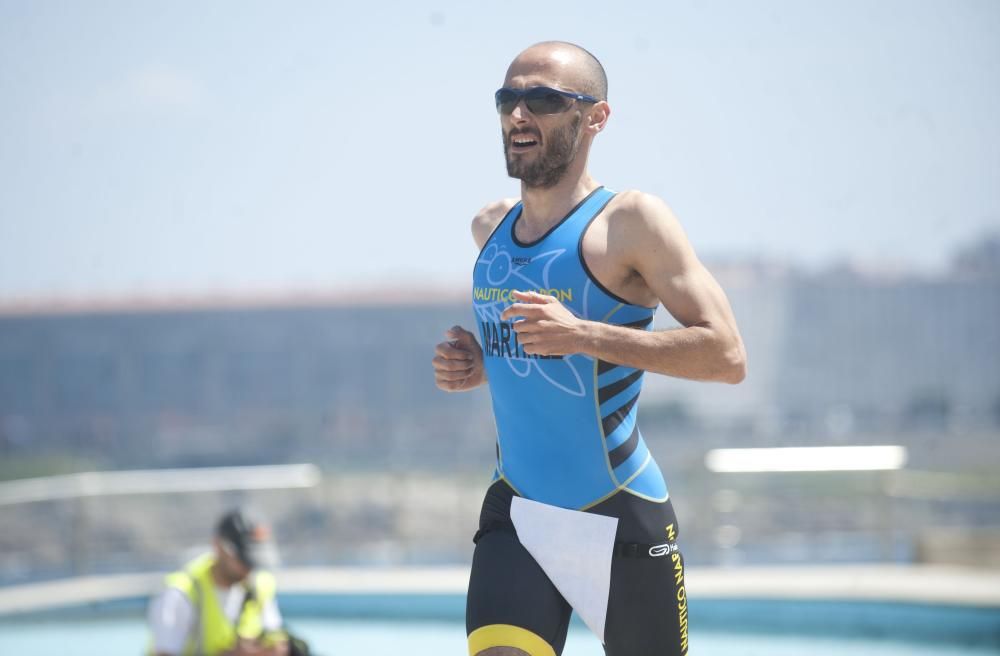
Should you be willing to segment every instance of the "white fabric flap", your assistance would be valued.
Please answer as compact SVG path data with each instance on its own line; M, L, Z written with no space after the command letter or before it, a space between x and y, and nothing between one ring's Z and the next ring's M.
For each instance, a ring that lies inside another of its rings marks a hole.
M511 504L510 515L520 541L584 622L603 643L609 593L611 566L618 519L601 515L565 509L525 499L521 497L514 497Z

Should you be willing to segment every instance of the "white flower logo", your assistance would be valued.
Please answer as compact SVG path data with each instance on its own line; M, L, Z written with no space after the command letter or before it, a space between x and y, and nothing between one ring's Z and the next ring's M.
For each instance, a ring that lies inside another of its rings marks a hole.
M542 264L541 281L536 281L521 271L528 265L515 265L510 254L494 243L485 248L475 266L485 268L485 279L490 285L499 286L509 282L512 289L523 289L546 290L552 288L549 278L551 267L567 249L559 249L545 252L531 258L531 265ZM553 386L572 396L584 397L587 391L580 371L592 365L592 359L582 354L571 354L558 359L541 360L533 357L504 357L507 364L518 377L527 378L534 370ZM509 303L497 295L485 302L474 302L474 308L479 320L497 324L501 323L500 316ZM568 304L563 304L578 317L580 313ZM584 303L586 306L586 293L589 289L589 279L584 290ZM490 335L483 335L485 341ZM543 369L542 362L547 363Z

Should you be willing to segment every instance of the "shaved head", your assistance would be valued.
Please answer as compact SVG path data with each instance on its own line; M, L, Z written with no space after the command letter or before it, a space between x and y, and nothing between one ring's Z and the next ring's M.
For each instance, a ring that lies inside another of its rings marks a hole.
M561 182L573 166L584 169L591 142L607 121L610 111L607 102L607 79L603 66L590 52L575 44L559 41L546 41L531 46L517 55L508 68L503 88L522 91L548 87L564 92L589 96L597 101L556 95L554 104L533 104L527 96L522 102L516 94L513 103L507 103L506 109L498 102L508 175L521 180L522 189L541 189L552 188Z
M521 52L513 61L507 71L507 81L520 75L543 74L556 78L552 80L562 88L592 96L600 100L607 100L608 86L606 73L600 61L590 52L576 44L560 41L546 41L534 45Z

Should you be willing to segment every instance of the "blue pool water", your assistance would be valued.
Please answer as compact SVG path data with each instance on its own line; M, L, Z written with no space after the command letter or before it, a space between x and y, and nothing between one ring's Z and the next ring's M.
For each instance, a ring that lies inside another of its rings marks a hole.
M455 621L361 620L302 618L291 622L292 628L309 640L318 656L405 654L409 656L463 656L466 652L464 625ZM890 640L708 631L691 633L691 654L695 656L874 656L977 656L998 653L996 647L967 645L917 644ZM141 653L147 638L141 616L126 617L99 617L92 619L59 619L15 621L9 618L0 623L0 654L41 656L73 654L99 654L103 656L135 656ZM593 636L581 625L571 627L564 656L603 656L603 651Z

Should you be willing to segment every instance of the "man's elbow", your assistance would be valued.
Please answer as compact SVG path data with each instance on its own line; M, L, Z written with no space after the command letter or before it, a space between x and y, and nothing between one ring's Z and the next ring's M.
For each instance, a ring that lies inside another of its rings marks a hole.
M725 349L723 366L721 368L720 381L733 385L741 383L746 377L747 369L747 361L745 348L741 340L737 336L735 343L731 344Z

